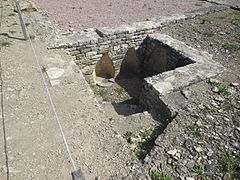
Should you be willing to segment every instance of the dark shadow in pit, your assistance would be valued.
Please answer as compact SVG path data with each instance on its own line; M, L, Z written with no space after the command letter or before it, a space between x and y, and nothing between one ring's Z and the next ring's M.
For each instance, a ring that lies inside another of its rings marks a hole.
M23 38L15 37L11 36L7 33L0 33L0 36L4 36L10 39L21 40L26 40Z

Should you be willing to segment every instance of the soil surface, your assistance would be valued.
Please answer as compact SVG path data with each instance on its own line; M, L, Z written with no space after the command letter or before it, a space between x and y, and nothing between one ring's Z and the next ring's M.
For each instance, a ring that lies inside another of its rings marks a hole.
M240 66L240 23L239 19L240 15L240 11L228 10L215 13L169 25L163 28L160 33L165 33L201 51L205 51L211 54L214 60L222 64L227 69L222 74L214 78L195 84L183 89L182 92L188 101L188 105L180 111L178 115L172 122L164 133L155 141L156 146L145 160L145 166L149 169L157 169L174 178L201 179L240 179L239 169L240 159L240 115L240 76L239 72Z
M82 30L88 28L94 28L108 26L112 26L119 25L125 23L129 23L137 21L143 21L149 18L172 14L177 13L181 13L193 10L210 5L211 4L206 2L195 0L150 0L147 1L143 0L108 0L103 2L102 0L84 0L80 1L72 0L33 0L37 5L48 12L50 18L53 22L57 23L60 28L66 30L70 28L73 28L77 30Z

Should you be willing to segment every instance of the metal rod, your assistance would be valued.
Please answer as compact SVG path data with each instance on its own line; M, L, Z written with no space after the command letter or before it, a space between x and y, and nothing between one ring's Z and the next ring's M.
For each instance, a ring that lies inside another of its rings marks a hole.
M25 41L26 40L28 39L26 31L26 27L24 23L24 21L22 17L21 9L18 1L16 0L15 1L17 10L20 22L22 30L24 37Z

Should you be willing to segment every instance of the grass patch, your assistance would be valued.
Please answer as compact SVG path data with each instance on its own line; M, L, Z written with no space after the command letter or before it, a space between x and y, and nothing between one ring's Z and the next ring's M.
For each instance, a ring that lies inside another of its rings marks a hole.
M202 126L194 125L189 125L191 126L187 126L186 129L186 133L191 136L196 137L201 137L202 134L201 131L203 127Z
M7 16L16 16L16 14L15 13L11 13Z
M240 15L240 11L236 10L232 12L234 13L232 14L236 15Z
M30 34L29 39L34 40L36 37L33 35L31 35Z
M47 71L45 67L42 67L42 72L45 73Z
M192 173L194 173L198 175L203 175L204 171L204 168L201 166L196 166L192 169Z
M26 28L27 27L30 26L30 23L25 23Z
M217 16L213 18L217 19L225 19L225 17L223 16Z
M17 31L12 30L8 31L12 34L18 33L17 32Z
M202 105L204 106L204 110L203 108L204 111L210 113L214 113L218 111L216 109L206 105Z
M235 44L230 44L228 43L223 45L224 49L227 49L232 51L236 51L240 50L240 46Z
M0 45L3 47L8 47L12 44L10 42L4 41L6 42L1 42Z
M123 95L125 93L125 89L123 88L116 88L115 91L116 91L118 95Z
M171 177L167 175L162 172L161 172L158 170L152 170L150 173L151 180L171 180L172 178Z
M218 88L220 94L221 93L222 93L226 95L230 94L229 90L229 86L226 85L220 82L212 82L208 81L209 84Z
M236 25L240 25L240 16L236 16L238 17L233 18L231 21L232 24Z
M234 105L228 101L226 100L221 103L221 108L226 111L233 110L235 107L235 105Z
M132 132L127 131L123 136L123 138L127 140L128 143L131 143L131 138L134 136Z
M209 17L203 17L202 19L203 23L207 22L210 23L214 21L214 19Z
M97 90L95 93L101 97L103 101L109 101L108 91L107 93L107 91L102 89L103 90Z
M154 129L156 130L150 129L146 130L145 132L141 132L139 135L141 136L142 140L141 142L138 142L137 146L134 151L135 153L135 154L139 160L143 160L147 154L148 154L155 143L155 141L159 134L160 130L159 128Z
M201 2L197 2L196 1L195 6L201 6L205 3Z
M240 152L236 153L236 154L229 152L228 153L222 154L219 159L218 161L218 165L219 169L222 173L229 174L231 177L231 179L240 179Z

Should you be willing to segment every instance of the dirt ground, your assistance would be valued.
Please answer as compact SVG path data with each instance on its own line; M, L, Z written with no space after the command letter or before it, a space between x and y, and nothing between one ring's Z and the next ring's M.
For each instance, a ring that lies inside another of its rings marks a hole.
M191 86L185 94L189 99L189 107L181 112L178 118L183 130L181 134L202 146L206 144L208 148L199 154L192 150L186 150L181 144L182 152L180 160L165 156L167 166L157 167L163 172L175 178L180 178L179 170L175 171L177 164L188 160L190 155L197 158L193 164L204 168L200 174L192 173L193 167L188 168L185 175L195 179L209 178L214 179L231 179L216 168L219 155L226 152L240 153L239 139L240 115L239 111L240 101L240 76L239 72L240 66L240 32L239 11L227 10L185 21L163 27L160 33L164 33L182 41L189 45L202 51L206 51L212 55L214 60L226 67L226 71L211 82L207 80ZM5 143L1 140L0 173L0 179L6 177L7 171L9 171L11 179L69 179L73 170L58 129L48 105L49 104L43 91L41 82L26 41L21 41L22 34L15 15L10 15L14 12L8 5L8 9L4 16L4 28L1 32L1 43L6 42L2 46L1 55L4 99L6 118L6 138L7 151L3 148ZM70 144L70 148L77 165L82 168L85 174L92 179L119 179L138 168L131 162L141 151L138 146L138 142L146 136L150 136L155 127L162 127L162 122L156 121L153 117L154 112L148 112L140 106L131 93L125 87L126 83L116 80L116 84L112 87L108 88L93 87L98 103L89 87L81 76L79 84L67 81L63 86L51 88L59 113L63 118L63 126ZM50 18L56 22L64 29L72 27L78 29L125 23L154 16L152 12L159 16L158 12L162 8L164 12L171 13L176 12L174 6L179 6L179 12L199 7L195 1L176 1L175 3L163 1L148 1L146 5L141 1L132 1L131 5L122 0L120 4L113 3L105 4L95 1L101 10L94 9L90 1L83 1L81 5L70 1L66 2L62 1L42 1L38 4L44 3L49 11ZM35 44L39 49L39 54L44 55L57 52L47 51L44 43L34 36L34 24L29 24L28 29ZM192 137L195 132L190 128L191 132L186 131L186 127L200 128L201 137ZM161 145L160 150L178 147L172 146L170 141L161 141L166 143L166 147ZM152 162L157 162L148 166L149 170L160 162L153 156ZM204 160L209 149L213 151L214 155ZM122 13L123 11L119 6L134 11L131 13ZM153 152L159 150L156 142L151 142L151 148L155 145ZM5 161L6 154L9 159L8 170ZM103 19L113 13L117 13L109 19ZM80 9L84 16L77 17ZM0 130L0 136L4 136L2 126ZM136 8L145 10L140 11L133 8L137 4ZM65 57L65 53L61 52L62 57ZM189 6L182 6L184 2ZM60 13L66 11L68 15ZM9 1L4 1L6 6ZM159 7L153 5L159 3ZM65 26L69 21L73 22ZM35 145L29 145L29 141ZM58 17L58 13L63 15ZM115 17L120 17L116 21ZM79 21L84 22L79 25ZM198 158L203 160L198 162ZM161 3L166 5L164 8Z
M84 0L80 1L72 0L33 0L37 5L48 13L50 18L53 22L57 23L60 28L66 30L70 28L73 28L77 30L82 30L88 28L94 28L108 26L112 26L119 25L125 23L129 23L137 21L143 21L149 18L176 13L181 13L208 6L211 4L206 2L195 0L150 0L147 1L143 0L108 0L103 2L102 0Z

